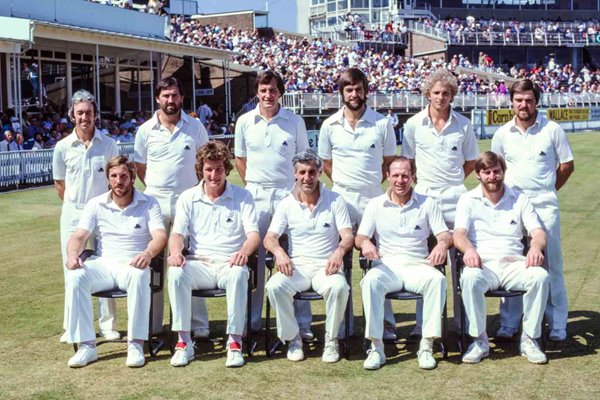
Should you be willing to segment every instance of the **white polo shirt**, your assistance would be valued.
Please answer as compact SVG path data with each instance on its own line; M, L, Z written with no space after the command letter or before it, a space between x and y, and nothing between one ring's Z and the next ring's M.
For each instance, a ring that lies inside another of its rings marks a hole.
M479 150L476 138L470 120L451 109L449 119L439 134L429 116L429 106L407 120L404 126L404 137L402 145L402 155L415 160L417 168L417 178L418 184L430 188L442 188L464 185L464 173L463 166L466 161L476 160L479 154Z
M290 258L305 257L320 259L326 259L335 251L339 244L339 230L352 227L346 204L340 195L329 190L320 182L320 198L312 211L298 200L300 190L296 185L290 194L282 199L275 211L268 231L281 235L287 230L289 238L289 246L288 253Z
M158 202L152 196L146 195L134 189L133 200L128 206L121 210L112 200L110 191L94 198L86 205L77 227L96 234L96 251L99 256L115 258L128 258L133 257L146 249L148 244L152 240L151 232L160 229L165 230L160 209Z
M90 146L86 149L84 144L74 132L58 142L53 152L53 180L65 180L64 201L76 204L82 207L91 199L107 191L108 185L105 169L108 161L119 154L117 143L112 139L95 130Z
M172 191L180 194L183 190L193 187L198 181L195 170L196 156L197 149L208 142L208 134L203 125L197 120L189 116L182 111L180 119L172 133L160 124L157 111L153 117L140 126L135 137L134 152L134 161L147 165L145 181L147 187Z
M391 193L389 188L387 192L371 200L367 206L357 233L370 238L374 237L377 243L378 251L382 257L397 256L403 256L422 259L427 257L429 253L427 241L430 234L437 235L448 230L443 218L442 212L436 202L429 197L417 193L413 190L410 199L405 205L401 206L393 202L390 197Z
M396 138L390 120L366 106L365 111L353 130L344 117L344 107L325 120L321 126L318 144L318 152L320 157L325 160L333 160L332 180L335 184L342 187L359 191L381 186L383 157L396 155Z
M555 191L556 175L556 170L559 164L573 161L573 154L565 132L562 127L553 121L549 120L538 112L535 123L524 132L515 125L515 118L498 129L494 135L492 141L491 150L504 157L507 167L505 183L527 193L542 191Z
M308 148L308 141L306 128L303 119L292 112L280 106L279 111L271 120L267 121L259 112L259 105L254 109L241 116L235 125L235 156L247 158L246 182L258 183L273 187L292 188L294 181L294 171L292 160L296 154Z
M248 233L253 232L258 232L258 228L253 197L247 190L227 182L224 193L213 203L206 195L203 188L204 180L197 185L183 192L178 199L172 231L189 238L189 250L192 255L213 257L216 255L229 257L241 249Z
M499 259L506 256L523 256L523 245L521 241L525 230L530 233L537 228L541 228L538 217L528 199L522 192L515 190L504 184L505 193L498 203L494 204L484 196L480 185L461 196L457 205L455 229L465 229L471 242L483 260L490 260Z

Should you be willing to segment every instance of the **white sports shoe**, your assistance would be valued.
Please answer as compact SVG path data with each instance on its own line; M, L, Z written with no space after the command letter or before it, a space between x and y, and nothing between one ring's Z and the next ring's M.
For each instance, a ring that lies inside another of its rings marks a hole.
M508 339L512 339L517 332L519 330L514 328L502 326L497 330L496 336L497 338Z
M483 359L489 356L489 345L483 342L475 340L469 347L464 355L463 354L462 361L463 363L472 364L480 363Z
M179 367L188 365L195 357L195 348L192 342L188 343L179 342L176 346L174 354L170 360L170 364L175 367Z
M144 366L145 362L144 352L143 349L143 345L135 342L128 342L126 366L129 367L135 368Z
M367 351L367 357L363 364L364 369L371 370L376 370L386 363L386 357L382 349L376 349L372 348Z
M419 368L429 370L435 368L437 364L435 359L433 355L433 343L421 341L420 349L417 353L418 358Z
M322 356L322 361L328 363L333 363L338 362L340 358L338 341L335 339L333 340L329 340L325 345L324 350Z
M243 355L241 349L234 349L228 348L227 354L226 367L231 368L242 367L245 363Z
M100 334L105 340L110 340L108 341L115 340L120 340L121 338L121 336L119 332L115 330L109 330L105 331L101 331Z
M302 347L302 340L300 339L296 339L289 342L288 343L287 359L291 361L301 361L305 359Z
M542 352L538 346L537 342L532 339L528 337L521 338L520 347L520 351L522 356L526 357L530 363L539 364L544 364L548 362L546 355Z
M59 340L60 343L67 343L68 341L67 337L67 333L68 332L64 331Z
M97 360L98 358L96 347L95 345L79 344L78 350L75 355L70 358L68 362L68 366L72 368L78 368L83 367Z

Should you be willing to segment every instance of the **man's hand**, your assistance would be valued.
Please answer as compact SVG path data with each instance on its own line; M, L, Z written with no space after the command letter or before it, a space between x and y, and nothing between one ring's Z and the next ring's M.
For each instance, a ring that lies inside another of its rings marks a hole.
M281 250L275 254L275 258L276 264L278 271L289 277L291 277L293 273L293 269L290 258L288 256L285 251Z
M182 253L180 253L170 254L167 260L168 265L174 267L182 267L186 264L186 260Z
M528 252L527 251L526 262L526 267L537 266L542 266L544 262L544 256L542 251L536 246L531 246Z
M375 245L370 241L369 240L365 240L362 244L361 249L363 256L367 258L367 260L376 260L380 259L380 256Z
M67 269L72 270L74 270L83 267L83 263L79 256L68 256L67 261L65 265Z
M230 267L235 266L244 266L247 264L248 260L248 255L247 255L241 251L237 252L231 256L229 264Z
M442 265L440 264L445 264L446 260L447 251L445 246L438 244L433 248L431 252L427 258L431 266Z
M326 274L327 276L335 274L339 271L343 264L343 257L344 255L342 251L338 248L331 254L327 262L326 269Z
M475 248L471 248L467 250L466 250L463 256L463 261L465 266L467 267L478 268L482 269L481 259Z
M130 265L136 268L140 269L144 269L148 267L149 266L152 259L147 251L143 251L137 255L130 261Z

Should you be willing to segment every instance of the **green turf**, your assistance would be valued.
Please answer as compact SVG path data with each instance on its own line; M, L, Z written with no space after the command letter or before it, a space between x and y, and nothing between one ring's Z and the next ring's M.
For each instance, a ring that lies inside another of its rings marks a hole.
M60 204L52 188L0 195L0 257L2 261L0 287L0 398L71 399L88 398L129 399L196 398L208 399L239 398L365 398L483 398L516 399L593 398L599 394L600 360L597 354L600 343L600 264L598 227L600 223L600 134L570 135L576 158L576 171L567 185L560 193L565 274L570 306L568 342L561 345L550 344L548 350L550 364L543 366L532 365L518 355L517 343L498 343L489 359L476 366L461 365L454 335L449 336L450 356L433 371L422 371L417 368L415 344L387 347L388 365L378 371L369 372L362 369L363 354L359 337L352 341L351 359L325 366L320 360L321 347L306 351L309 359L300 363L289 363L282 354L272 359L266 359L260 340L258 351L245 367L237 370L226 369L222 344L216 346L200 345L195 361L185 368L176 369L169 366L169 351L163 351L142 369L133 370L125 367L125 349L123 344L102 345L99 349L100 361L80 370L69 369L65 363L72 354L72 347L57 342L62 331L63 278L60 263L58 227ZM209 304L212 335L223 336L225 314L223 300L211 300ZM413 325L414 305L410 302L395 306L400 336L405 336ZM354 268L354 301L357 333L361 333L363 324L358 286L360 271ZM321 302L313 302L317 336L323 334L323 307ZM497 303L489 301L489 327L492 332L498 327ZM119 329L124 332L126 325L124 304L119 304ZM481 150L489 149L490 141L482 141ZM232 182L240 182L235 172L231 176ZM472 177L467 181L470 188L476 183Z

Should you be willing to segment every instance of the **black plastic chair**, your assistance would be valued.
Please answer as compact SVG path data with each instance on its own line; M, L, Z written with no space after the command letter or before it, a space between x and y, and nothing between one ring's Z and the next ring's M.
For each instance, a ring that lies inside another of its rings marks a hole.
M162 253L153 258L149 267L151 271L150 285L151 291L151 297L149 315L149 335L147 343L147 351L150 356L155 357L166 342L164 338L165 332L157 335L152 334L153 298L153 294L163 290L164 282L164 271ZM114 287L113 289L92 293L93 297L113 299L126 298L127 292ZM95 251L90 249L86 249L80 254L80 258L83 262L90 257L96 255ZM97 346L107 343L127 343L127 338L115 340L100 340L96 342ZM78 348L76 343L73 346L76 353Z
M389 300L397 300L401 301L414 300L414 301L423 299L423 295L413 292L407 291L403 289L398 291L390 292L386 294L385 298ZM448 350L446 344L447 305L447 301L446 300L442 313L442 336L439 341L440 349L443 359L446 359L448 355ZM363 278L367 272L371 269L372 261L366 259L361 253L359 257L359 264L363 272ZM433 249L437 242L434 236L430 236L428 240L428 246L429 250ZM445 269L446 263L434 266L445 276ZM400 339L393 342L396 343L401 343ZM365 340L364 346L366 349L366 338Z
M352 249L343 258L344 273L347 283L350 287L348 301L346 308L344 321L345 325L345 330L343 346L344 346L344 354L347 359L349 358L349 341L350 321L353 316L349 305L352 301ZM273 356L279 347L284 344L278 338L271 348L270 341L271 315L271 308L268 296L266 296L266 320L265 343L265 348L267 357ZM293 297L296 300L304 300L308 301L323 300L322 296L310 288L309 290L296 293ZM268 275L267 280L271 278L275 265L275 258L271 253L267 253L266 262L266 267L268 271ZM283 235L280 239L283 248L287 248L287 236Z

